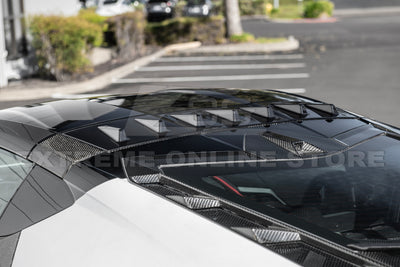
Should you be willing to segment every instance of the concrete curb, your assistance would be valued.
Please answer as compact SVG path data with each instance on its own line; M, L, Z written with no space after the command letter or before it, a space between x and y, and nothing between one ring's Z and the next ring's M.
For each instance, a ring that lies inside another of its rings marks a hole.
M241 20L243 21L244 20L269 20L269 16L265 15L243 15L245 16L241 16Z
M337 20L338 19L334 17L331 17L327 18L309 18L291 19L269 19L268 21L272 23L292 24L302 24L300 23L307 24L312 24L331 23L335 23Z
M259 52L268 53L282 51L288 51L297 50L299 47L299 41L292 36L290 36L287 41L283 42L275 43L268 43L264 44L252 43L232 44L220 45L202 46L197 48L187 50L191 52L204 53L253 53Z
M269 16L263 15L254 15L252 16L241 16L242 21L243 20L261 20L273 23L288 23L286 24L295 23L332 23L337 21L337 19L333 17L323 18L308 18L288 19L270 18Z
M376 7L360 8L338 9L333 10L333 16L345 17L346 16L363 16L385 14L396 14L400 13L400 6L387 6L383 7ZM337 19L333 17L324 19L273 19L266 15L253 15L249 16L241 16L241 20L264 20L273 23L332 23L337 21Z
M174 51L179 51L196 48L201 46L201 42L190 42L186 43L176 44L170 45L148 56L143 57L125 65L117 68L86 81L74 83L52 88L38 88L22 89L4 88L0 89L0 101L4 102L31 99L31 100L49 98L54 94L78 94L85 93L101 89L112 83L114 79L119 79L133 72L138 68L151 62L169 52Z

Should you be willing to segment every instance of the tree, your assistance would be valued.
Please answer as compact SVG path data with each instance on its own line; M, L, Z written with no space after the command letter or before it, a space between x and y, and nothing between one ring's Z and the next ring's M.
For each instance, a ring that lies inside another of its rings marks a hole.
M241 35L243 32L240 17L239 3L238 0L225 0L225 16L226 20L227 32L228 37L232 36L233 35Z

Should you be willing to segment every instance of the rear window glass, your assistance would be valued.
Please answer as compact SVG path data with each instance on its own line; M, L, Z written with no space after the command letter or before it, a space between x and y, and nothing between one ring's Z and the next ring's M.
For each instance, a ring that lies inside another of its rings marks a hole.
M104 101L103 103L117 106L142 112L149 114L167 113L191 109L222 108L232 108L251 103L260 103L265 104L287 102L318 103L308 99L276 92L269 92L254 90L241 91L239 90L228 90L216 89L212 91L202 90L173 90L166 92L162 92L150 94L111 98ZM156 3L163 2L162 0L150 0L149 3Z
M0 149L0 216L11 199L25 178L26 178L33 166L32 163L16 155L2 149Z
M294 159L282 160L238 162L234 160L209 164L179 164L163 167L163 171L166 175L177 179L201 190L233 202L244 203L249 208L262 211L269 215L270 209L289 215L294 220L300 219L350 239L359 241L374 240L384 241L396 240L400 239L400 169L398 162L400 155L400 144L399 140L386 136L381 136L359 145L345 152L312 159Z

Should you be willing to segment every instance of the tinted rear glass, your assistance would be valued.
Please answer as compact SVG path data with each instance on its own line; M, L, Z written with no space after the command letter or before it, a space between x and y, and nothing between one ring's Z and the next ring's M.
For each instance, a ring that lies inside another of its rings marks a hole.
M245 91L241 90L217 90L212 91L200 90L201 94L194 90L179 90L143 95L139 95L124 97L119 97L102 102L121 107L134 110L150 114L165 113L191 109L218 108L232 108L241 105L251 103L265 103L296 102L319 103L308 99L277 92L269 92L254 90L249 90ZM149 3L161 2L159 0L150 0ZM118 104L117 100L121 100Z
M277 210L284 214L290 215L293 221L303 221L354 240L398 240L400 236L400 140L387 136L380 136L365 142L344 152L311 159L304 159L293 156L286 160L276 160L272 158L267 161L254 160L248 162L230 161L198 165L194 164L180 164L162 169L167 176L176 178L190 185L223 198L245 205L256 210L260 207L266 207L265 213L268 214L268 209Z

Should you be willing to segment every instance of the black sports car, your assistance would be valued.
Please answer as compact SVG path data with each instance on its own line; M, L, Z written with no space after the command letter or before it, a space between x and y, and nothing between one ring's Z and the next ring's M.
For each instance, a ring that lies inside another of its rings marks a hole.
M0 266L243 266L282 265L325 266L400 266L400 129L343 110L332 105L304 97L273 91L213 89L185 90L180 89L126 96L113 96L76 100L65 100L9 109L0 111Z

